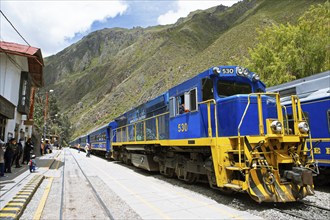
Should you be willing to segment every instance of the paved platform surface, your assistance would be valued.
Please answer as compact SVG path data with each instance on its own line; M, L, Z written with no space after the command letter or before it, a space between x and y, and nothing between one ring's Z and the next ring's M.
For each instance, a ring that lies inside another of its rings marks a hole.
M23 165L19 168L12 167L12 173L5 173L5 176L0 178L0 218L15 218L19 217L24 209L31 199L34 193L44 178L44 174L49 168L53 162L56 152L52 152L54 153L44 155L40 157L36 158L37 169L35 173L30 173L28 165Z
M104 215L99 215L100 211L94 213L90 213L97 210L96 202L92 200L93 196L88 196L88 188L89 184L84 180L82 175L75 164L78 163L84 173L96 190L100 196L110 212L115 213L113 199L117 197L135 212L138 218L145 219L260 219L260 217L253 215L248 212L238 210L217 202L212 199L179 186L173 185L158 179L150 175L137 172L130 168L122 165L117 162L112 162L93 156L87 158L84 153L79 153L73 149L65 149L61 151L55 151L51 154L38 158L37 165L39 168L36 174L40 174L44 176L44 179L33 196L20 219L34 219L39 211L39 218L44 219L59 219L72 216L72 219L87 219L86 216L92 214L92 219L104 219ZM5 181L1 181L1 187L0 208L2 208L12 200L17 194L35 175L30 173L26 167L24 171L10 177ZM55 156L61 153L56 162L56 169L48 169ZM49 193L48 196L44 196L48 188ZM62 203L65 210L60 211ZM48 164L43 167L39 167L43 163ZM118 207L119 212L122 212L122 207ZM41 200L45 201L41 207ZM82 188L82 192L76 189ZM77 193L72 194L75 189Z

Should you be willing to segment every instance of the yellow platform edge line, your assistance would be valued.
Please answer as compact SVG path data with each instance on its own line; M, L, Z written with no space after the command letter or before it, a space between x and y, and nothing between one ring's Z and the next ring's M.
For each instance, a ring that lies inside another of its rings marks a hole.
M47 200L51 187L53 181L53 177L51 178L50 179L48 185L46 187L43 195L38 206L37 210L36 210L33 218L34 220L37 219L37 220L41 218L42 213Z
M38 176L34 176L22 189L24 190L19 191L13 198L13 199L8 202L6 206L3 207L0 211L0 218L10 218L19 219L20 216L25 208L27 204L30 200L32 196L37 189L37 188L41 183L44 177L43 175L36 175ZM15 213L9 213L5 211L18 211ZM19 208L17 207L7 207L10 206L20 206ZM25 188L30 188L31 187L32 189L25 190L27 189ZM30 193L23 192L21 191L27 191ZM15 198L17 197L24 197L22 198Z
M0 211L0 217L3 218L16 218L16 214L12 213L1 213Z

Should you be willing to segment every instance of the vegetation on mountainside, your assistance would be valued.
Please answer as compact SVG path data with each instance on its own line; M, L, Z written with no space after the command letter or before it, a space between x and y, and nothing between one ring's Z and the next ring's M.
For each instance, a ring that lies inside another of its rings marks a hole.
M298 19L298 25L285 24L275 25L259 30L258 45L249 51L249 57L245 61L246 65L252 70L259 73L264 82L269 86L280 84L299 78L305 77L313 74L322 72L330 69L330 58L329 54L330 44L330 3L326 2L325 4L313 6Z
M248 48L254 48L257 44L258 28L262 30L275 24L279 26L283 23L298 24L298 19L312 5L325 2L325 0L275 0L244 0L230 7L220 6L214 7L207 10L193 12L186 18L182 18L176 23L171 25L143 28L123 29L119 28L96 31L52 57L46 58L45 79L48 89L54 89L61 112L66 113L76 130L75 137L106 123L133 107L159 95L170 88L212 66L233 64L243 66L249 51ZM252 71L258 72L252 67Z

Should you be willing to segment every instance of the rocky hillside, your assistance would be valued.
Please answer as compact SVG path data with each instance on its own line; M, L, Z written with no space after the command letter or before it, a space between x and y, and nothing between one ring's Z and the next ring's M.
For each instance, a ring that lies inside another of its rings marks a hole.
M81 40L55 55L45 59L45 78L47 89L54 89L60 107L69 117L76 129L75 136L79 135L107 122L127 110L141 103L158 95L171 87L212 66L232 64L239 65L239 60L248 53L248 48L256 45L256 28L263 28L273 23L295 23L300 15L308 9L311 5L324 2L324 0L245 0L230 7L220 6L214 7L207 10L194 12L185 18L181 18L173 25L151 27L147 28L122 29L118 28L100 30L90 34Z

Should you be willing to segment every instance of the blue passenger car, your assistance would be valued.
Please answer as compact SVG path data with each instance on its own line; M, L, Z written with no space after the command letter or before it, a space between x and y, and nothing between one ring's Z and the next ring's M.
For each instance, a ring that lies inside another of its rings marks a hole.
M316 184L322 184L329 183L330 181L329 177L330 173L330 71L325 72L314 75L276 86L268 88L267 91L278 92L280 93L282 102L287 108L290 124L292 123L292 119L290 116L292 113L292 107L289 95L297 95L300 99L302 109L310 127L310 132L312 139L314 153L314 157L318 163L321 175L318 174ZM310 147L310 143L307 141L308 147ZM294 129L292 125L290 129Z
M93 151L99 151L106 152L110 150L108 146L109 146L110 139L109 136L109 131L108 124L107 124L93 131L88 134L89 140L89 144L90 142Z

